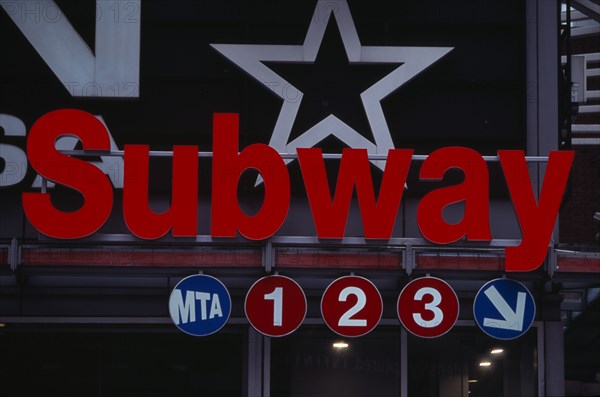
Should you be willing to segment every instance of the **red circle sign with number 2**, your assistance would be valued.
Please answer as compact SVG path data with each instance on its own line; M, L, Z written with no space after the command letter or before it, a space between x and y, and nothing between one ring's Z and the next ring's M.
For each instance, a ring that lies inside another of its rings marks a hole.
M342 336L349 337L356 337L364 335L372 331L381 319L383 307L381 295L375 285L367 279L357 276L345 276L335 280L328 286L323 295L321 303L322 318L331 330Z

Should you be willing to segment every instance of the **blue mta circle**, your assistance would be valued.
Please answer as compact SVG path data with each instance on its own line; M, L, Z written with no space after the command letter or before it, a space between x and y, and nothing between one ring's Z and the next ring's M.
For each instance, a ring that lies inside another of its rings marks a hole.
M198 274L186 277L177 284L171 293L169 301L169 311L172 321L181 331L194 336L207 336L220 330L228 321L231 311L231 299L228 291L221 281L211 276Z
M507 340L518 338L528 331L532 324L535 317L535 302L529 290L522 283L509 279L495 279L485 284L478 292L474 301L473 308L476 324L488 335L497 339Z

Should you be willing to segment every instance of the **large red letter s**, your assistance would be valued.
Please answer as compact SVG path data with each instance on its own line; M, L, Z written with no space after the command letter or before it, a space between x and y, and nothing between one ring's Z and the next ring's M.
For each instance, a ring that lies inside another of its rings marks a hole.
M106 175L97 167L84 161L61 154L55 148L55 142L61 135L70 135L79 138L85 150L110 150L110 139L105 127L96 117L84 111L67 109L50 112L40 118L31 128L27 144L27 153L32 167L42 176L52 181L72 188L80 192L85 199L81 208L72 212L61 211L53 207L49 193L23 193L23 209L32 225L42 233L54 238L69 239L85 237L97 231L107 220L111 212L113 200L112 187Z

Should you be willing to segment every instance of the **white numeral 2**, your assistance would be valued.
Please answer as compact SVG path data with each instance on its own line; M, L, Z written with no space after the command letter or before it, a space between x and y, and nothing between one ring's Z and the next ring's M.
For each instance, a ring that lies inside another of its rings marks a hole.
M338 326L358 326L363 327L367 326L367 319L353 319L352 316L359 312L359 311L363 309L366 303L366 296L363 290L357 287L345 287L340 293L338 300L341 302L345 302L349 295L353 295L357 297L357 302L341 316L338 322Z

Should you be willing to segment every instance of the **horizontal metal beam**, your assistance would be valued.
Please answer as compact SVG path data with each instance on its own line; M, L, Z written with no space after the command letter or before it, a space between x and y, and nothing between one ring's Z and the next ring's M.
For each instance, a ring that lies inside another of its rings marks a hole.
M556 249L557 256L560 258L562 257L567 258L572 258L599 259L600 261L600 252L595 252L577 251L562 249Z
M600 105L585 105L579 107L579 113L596 113L600 112ZM600 75L600 73L597 74Z
M261 247L268 242L274 245L318 247L329 247L344 246L401 248L409 244L414 248L423 247L440 250L465 249L476 249L503 248L509 246L517 246L521 244L521 239L493 239L489 241L472 241L462 240L452 244L442 246L434 244L423 238L414 238L394 237L387 240L373 240L362 237L345 237L341 239L320 239L316 236L274 236L262 242L249 241L243 237L227 238L214 238L209 235L199 235L194 237L178 238L168 236L152 241L152 248L158 248L162 244L168 245L169 248L175 248L172 243L179 243L183 248L191 244L200 244L217 247L222 246L239 246L240 248ZM24 248L56 244L60 244L61 248L84 246L91 243L118 243L129 244L134 243L143 246L147 245L147 241L138 238L130 234L95 234L75 241L71 241L66 246L64 240L57 240L47 237L41 236L40 244L23 244Z
M173 323L172 319L168 317L86 317L64 316L50 316L46 317L42 316L26 316L22 317L16 316L8 316L6 317L0 317L0 322L7 325L14 324L79 324L83 325L88 324L108 324L123 325L146 324L168 325ZM308 317L304 319L303 324L308 325L324 325L323 319L319 317ZM390 326L399 326L399 322L397 318L382 318L377 325ZM248 324L248 320L244 317L230 317L227 323L228 325ZM472 321L467 320L457 321L457 325L471 325ZM460 322L465 324L458 324Z
M83 150L60 150L59 152L66 155L75 156L115 156L120 157L124 156L125 150L96 151ZM173 151L163 151L149 150L149 157L173 157ZM527 162L548 162L548 156L526 156L525 158ZM342 158L342 154L338 153L323 153L323 158L326 160L339 160ZM371 160L378 161L387 160L388 156L387 154L368 154L368 159ZM298 159L298 153L278 153L282 158L292 160ZM413 155L411 160L420 161L425 161L430 155ZM211 152L198 152L198 158L212 158L214 154ZM482 156L486 162L495 162L499 161L499 156Z
M572 141L572 145L591 145L595 146L596 145L600 145L600 138L573 138Z
M577 11L571 10L571 21L577 21L591 19L590 17L586 15L579 11ZM561 15L561 21L565 22L567 18L567 12L562 10Z
M576 55L581 56L585 56L586 63L587 62L593 62L600 61L600 53L584 53L582 54L573 54L574 57ZM563 55L562 57L561 55L561 61L562 63L566 63L567 56Z
M571 7L577 10L600 23L600 5L599 5L593 1L589 0L571 0Z
M591 36L600 34L600 26L584 26L582 27L575 27L571 29L571 36L574 37L580 37Z
M167 317L87 317L65 316L0 316L0 322L7 325L14 324L102 324L121 324L125 325L134 324L173 324L171 318ZM227 324L248 324L247 319L243 317L230 317Z
M572 132L575 133L600 133L600 124L573 124L572 127Z

